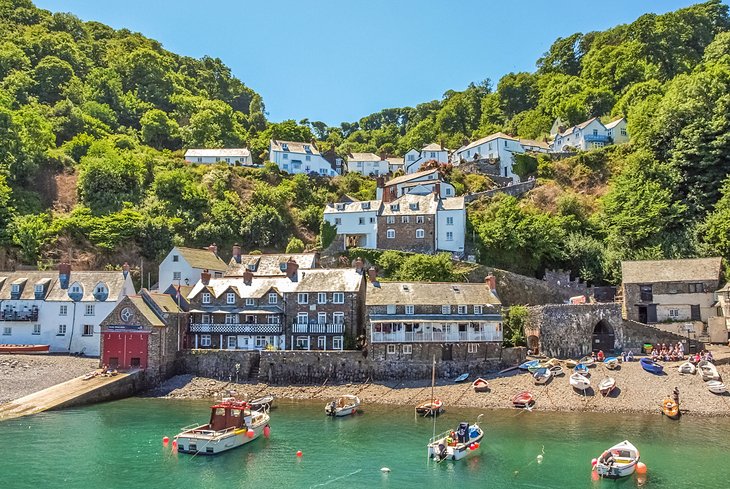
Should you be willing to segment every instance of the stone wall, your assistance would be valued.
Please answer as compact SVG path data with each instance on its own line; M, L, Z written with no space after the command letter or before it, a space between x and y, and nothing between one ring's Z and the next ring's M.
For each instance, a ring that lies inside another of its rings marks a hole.
M229 350L188 350L178 353L177 371L181 374L188 373L200 376L224 380L231 379L235 382L238 374L238 381L243 381L249 379L250 374L255 373L258 366L260 355L259 351Z
M377 242L380 249L388 249L431 254L435 251L436 241L435 226L436 214L421 215L409 214L395 214L395 215L378 216ZM424 230L424 238L416 238L416 232L419 229ZM395 231L395 238L387 238L387 231L391 229ZM387 219L395 216L395 223L387 224ZM408 222L401 222L404 217L408 217ZM423 218L423 222L417 222L417 218Z
M482 197L492 197L498 194L502 193L513 196L519 196L524 194L534 188L536 183L535 180L529 180L524 182L518 183L481 192L465 195L464 198L465 202L468 203Z
M550 285L545 281L511 272L481 265L476 265L468 274L465 281L470 282L483 282L485 277L491 273L496 277L497 281L496 289L500 300L504 306L519 305L533 305L563 303L572 295L571 291Z

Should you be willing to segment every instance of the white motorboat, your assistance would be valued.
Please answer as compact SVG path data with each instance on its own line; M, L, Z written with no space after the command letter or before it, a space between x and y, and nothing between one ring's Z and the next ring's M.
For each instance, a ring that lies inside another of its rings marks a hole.
M639 462L640 456L638 449L626 440L605 451L597 460L595 469L599 476L610 478L616 478L628 476L634 473Z
M551 372L553 377L556 377L565 375L565 370L564 372L563 368L559 365L555 366L549 368Z
M341 417L356 413L360 405L360 398L354 395L343 395L336 399L325 405L325 412L328 416Z
M429 459L434 459L440 462L447 459L456 461L464 458L471 452L478 450L482 439L484 435L484 431L479 425L482 415L479 415L475 423L470 425L468 422L461 422L456 430L450 430L435 436L431 438L427 446Z
M587 390L590 386L590 382L588 378L584 375L577 373L573 373L570 377L569 381L571 386L576 389L583 391Z
M727 391L726 387L724 383L718 380L711 380L706 383L706 384L708 388L712 393L719 394L723 394Z
M696 373L696 367L690 362L685 362L678 366L678 370L680 374L689 374L691 375Z
M221 402L211 406L210 423L203 425L194 425L184 428L181 433L174 437L178 452L207 455L213 455L252 442L267 430L270 418L268 413L252 410L247 402L231 398L224 398Z
M720 381L720 376L715 365L708 361L702 360L697 364L697 368L702 376L703 381L709 381L713 380Z
M611 370L615 370L619 365L619 359L616 357L609 357L604 360L604 365L607 369Z
M603 396L607 396L614 390L616 386L616 380L612 377L608 377L604 379L599 383L599 390Z
M550 368L544 367L546 368L541 368L534 372L533 376L535 384L538 385L546 384L550 380L552 376L552 372Z

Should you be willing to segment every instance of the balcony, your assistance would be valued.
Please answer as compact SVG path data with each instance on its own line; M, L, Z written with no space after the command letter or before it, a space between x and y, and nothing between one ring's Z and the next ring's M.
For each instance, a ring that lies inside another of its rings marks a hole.
M471 332L395 332L391 333L371 332L371 343L424 343L447 342L502 342L502 331L494 331Z
M279 335L283 334L283 329L282 324L268 324L246 323L192 323L189 327L189 333L217 333L240 334L274 334Z
M292 325L292 333L319 334L344 334L345 328L345 324L326 324L322 323L308 324L298 324L296 323Z
M38 321L38 309L34 308L33 310L25 311L16 311L10 310L0 311L0 321L24 321L31 322Z
M584 137L584 141L589 143L594 142L598 142L607 143L609 142L609 138L607 135L603 135L585 134Z

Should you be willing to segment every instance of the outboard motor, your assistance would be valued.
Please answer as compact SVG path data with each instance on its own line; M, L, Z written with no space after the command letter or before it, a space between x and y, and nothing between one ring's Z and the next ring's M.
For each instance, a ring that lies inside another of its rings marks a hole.
M440 461L447 457L447 450L446 446L442 443L441 442L438 446L438 450L437 455Z

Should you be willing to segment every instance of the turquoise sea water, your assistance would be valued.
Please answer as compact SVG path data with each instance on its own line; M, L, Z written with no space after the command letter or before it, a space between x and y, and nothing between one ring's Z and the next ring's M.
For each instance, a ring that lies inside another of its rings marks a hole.
M322 404L280 401L272 413L272 436L214 457L180 455L162 446L162 436L174 436L182 426L208 419L208 402L134 398L77 409L47 413L0 423L0 488L105 488L109 489L216 488L422 488L634 488L642 484L634 477L617 481L591 479L590 460L609 446L627 438L639 448L649 471L643 488L725 488L729 486L730 418L684 418L677 423L656 415L559 414L513 411L450 410L437 420L437 432L454 427L462 420L472 421L484 411L483 425L487 433L479 451L461 462L427 462L425 444L433 431L430 419L416 419L410 409L385 406L363 406L361 415L338 419L324 417ZM536 456L543 453L543 462L538 465ZM381 467L390 467L391 473L381 473ZM303 457L296 458L296 450L303 450Z

